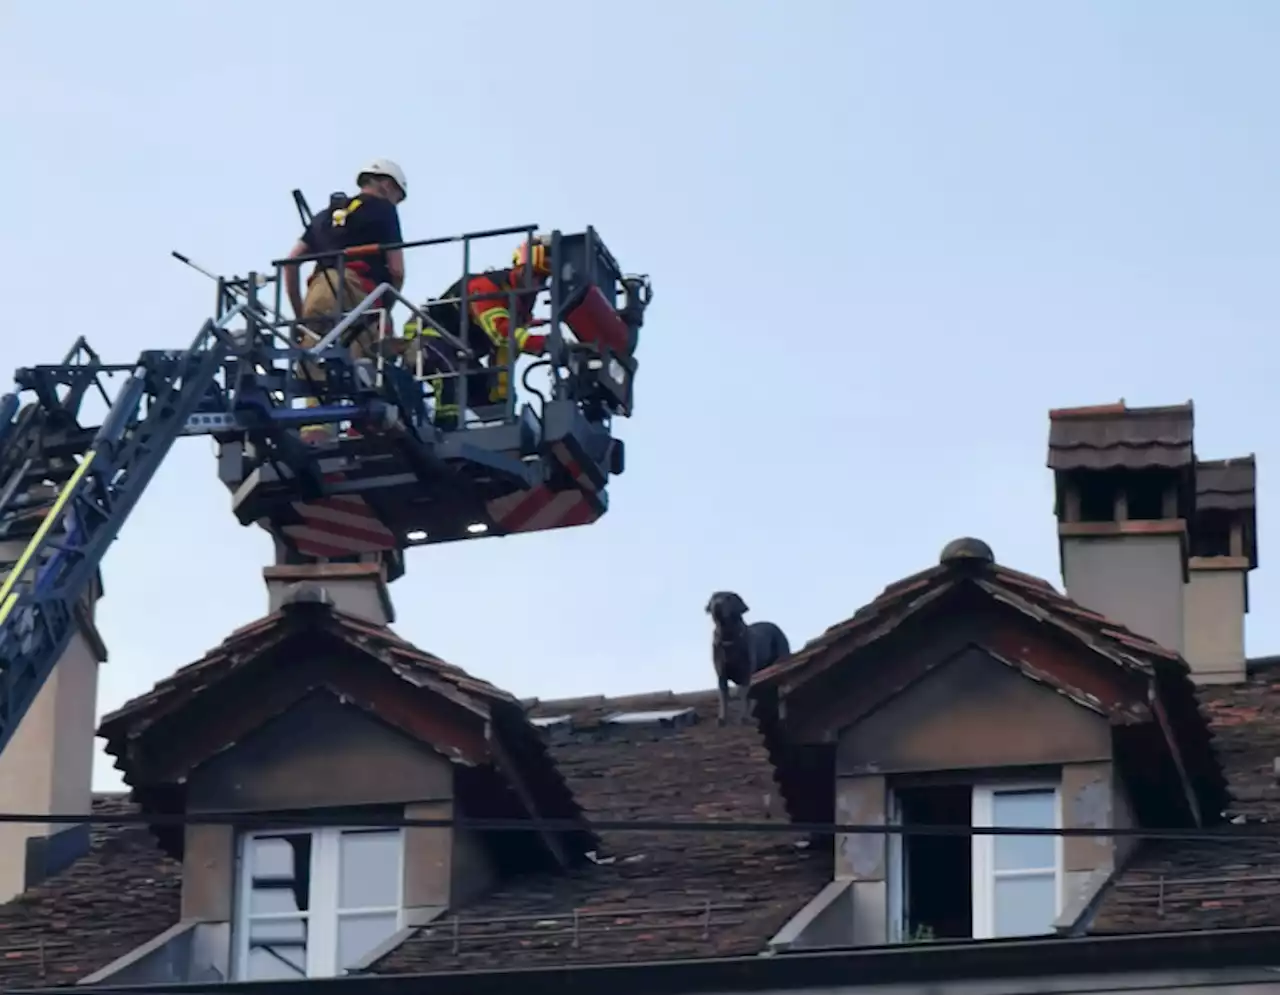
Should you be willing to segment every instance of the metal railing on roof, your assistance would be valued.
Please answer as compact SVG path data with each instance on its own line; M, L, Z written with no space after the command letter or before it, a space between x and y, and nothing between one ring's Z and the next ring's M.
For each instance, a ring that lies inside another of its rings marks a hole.
M1157 916L1163 917L1172 906L1201 905L1205 903L1243 903L1261 898L1280 898L1280 873L1251 875L1175 876L1160 873L1153 878L1133 880L1118 879L1111 887L1115 893L1154 892L1153 894L1124 899L1125 905L1155 905Z
M566 913L479 917L450 916L419 927L413 942L447 946L455 955L468 945L486 945L511 941L540 940L567 941L571 949L581 948L585 937L683 930L696 931L700 940L710 939L713 929L742 925L745 921L742 914L757 901L714 903L708 900L701 904L636 909L621 907L608 909L576 908Z

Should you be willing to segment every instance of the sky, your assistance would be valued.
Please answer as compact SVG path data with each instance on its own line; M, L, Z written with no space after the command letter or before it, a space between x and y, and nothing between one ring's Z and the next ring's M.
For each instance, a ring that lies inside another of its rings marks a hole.
M398 160L410 178L401 220L408 238L535 223L568 232L593 224L626 270L650 273L655 293L640 343L635 416L621 426L629 466L610 488L611 511L592 527L410 550L407 575L392 586L402 636L523 697L686 690L711 686L709 593L731 588L799 645L851 614L890 581L935 563L942 545L961 534L986 539L1001 562L1059 582L1046 410L1123 399L1132 405L1195 401L1200 458L1258 454L1263 566L1252 575L1249 652L1280 652L1279 590L1266 554L1280 453L1273 404L1280 262L1279 6L1266 0L933 0L652 0L639 6L572 0L475 4L385 0L362 15L338 2L7 0L0 4L0 268L8 278L0 370L57 361L79 333L107 359L127 364L143 349L185 347L213 308L212 284L169 258L175 248L220 274L266 269L300 234L290 189L319 204L374 156ZM142 692L267 609L261 570L273 557L266 533L237 524L205 438L179 440L106 559L99 623L111 655L101 672L99 714ZM407 292L417 300L445 290L458 260L409 254ZM100 755L94 783L113 789L119 776Z

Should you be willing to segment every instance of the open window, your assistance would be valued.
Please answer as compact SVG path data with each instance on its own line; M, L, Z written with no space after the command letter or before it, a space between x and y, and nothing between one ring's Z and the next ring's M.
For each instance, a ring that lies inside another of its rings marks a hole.
M402 927L403 832L399 831L327 828L253 833L242 837L234 941L237 980L278 980L339 975L351 968Z
M991 938L1052 933L1062 905L1062 841L1060 836L973 835L944 833L891 836L889 851L889 937L897 943L939 939ZM899 787L892 793L891 820L899 825L970 827L988 826L1052 829L1061 828L1060 794L1056 784L937 784Z

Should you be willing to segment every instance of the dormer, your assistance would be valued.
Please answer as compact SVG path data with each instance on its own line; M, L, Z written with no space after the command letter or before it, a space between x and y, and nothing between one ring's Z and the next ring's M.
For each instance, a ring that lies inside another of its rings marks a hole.
M775 948L1055 933L1078 922L1127 852L1128 838L980 835L969 830L984 826L1072 827L1197 826L1216 819L1225 805L1225 788L1184 662L1175 653L1069 600L1044 581L998 565L986 543L966 538L947 545L937 566L890 585L877 599L753 680L752 697L793 821L850 825L939 825L951 827L949 835L842 834L832 841L831 883L775 937Z
M93 977L114 984L155 975L155 958L172 955L179 944L201 963L186 965L184 979L252 980L331 976L355 969L392 950L408 931L524 872L564 870L597 845L589 832L541 830L540 820L582 820L581 812L519 700L400 639L381 623L390 609L376 566L351 565L269 568L275 612L235 632L220 646L104 719L99 733L144 812L164 816L218 813L219 823L153 829L165 851L183 864L182 921L173 931ZM455 826L394 826L396 820L528 819L529 831L482 833ZM335 607L335 593L353 612Z

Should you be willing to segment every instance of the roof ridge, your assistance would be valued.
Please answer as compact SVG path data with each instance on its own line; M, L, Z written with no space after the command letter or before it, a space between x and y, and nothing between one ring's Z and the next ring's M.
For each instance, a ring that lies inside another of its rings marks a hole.
M571 711L576 709L608 707L621 708L635 708L641 705L659 705L666 704L675 706L700 703L714 700L717 694L714 688L676 692L669 689L658 691L633 693L613 696L600 694L546 699L535 697L520 699L520 704L526 711L560 709Z

